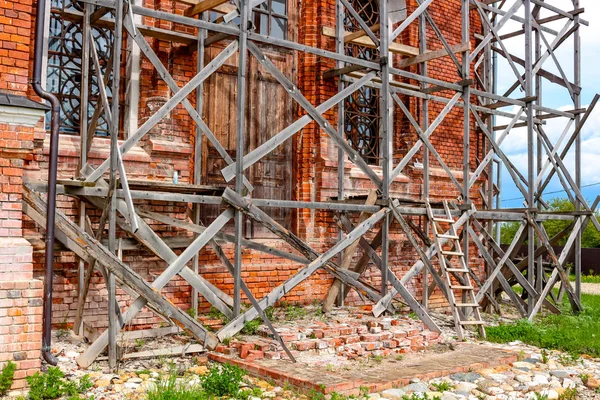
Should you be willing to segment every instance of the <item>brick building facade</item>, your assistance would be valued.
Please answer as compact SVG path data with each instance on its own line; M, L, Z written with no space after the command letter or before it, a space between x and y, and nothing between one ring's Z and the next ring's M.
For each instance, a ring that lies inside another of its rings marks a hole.
M17 379L39 368L44 232L22 214L21 187L22 179L47 180L49 135L38 108L26 122L4 122L0 111L0 326L0 364L10 359L18 362ZM337 195L337 149L314 121L264 162L249 170L248 175L256 188L255 197L274 197L286 200L325 201ZM195 127L185 109L180 104L124 157L129 179L193 183ZM34 5L31 0L7 0L0 7L0 91L37 100L28 82L32 74ZM248 98L250 106L248 151L302 115L302 111L255 61L250 61L248 76L255 85ZM277 25L286 27L283 35L300 43L335 51L334 39L324 34L324 27L335 28L335 2L330 0L289 0L282 10L271 0L271 12L257 29L275 30ZM204 117L224 146L235 159L235 116L226 105L234 104L237 61L235 55L205 83ZM324 72L335 67L334 63L306 53L295 53L266 49L314 106L322 103L337 92L337 78L323 78ZM72 326L76 307L79 277L79 261L74 254L58 246L55 258L53 322L56 327ZM139 75L138 101L126 104L132 126L141 124L172 95L145 57L140 57L137 72L123 66L124 83ZM243 278L258 299L290 276L303 265L244 249ZM337 226L332 212L305 209L277 214L276 218L319 251L327 250L337 239ZM455 107L431 138L447 164L461 178L463 143L463 110ZM181 87L195 74L196 58L195 45L149 39L151 45ZM451 45L461 43L461 0L433 2L430 13ZM154 255L124 239L123 260L150 281L164 269L166 263ZM103 329L107 326L107 293L101 275L92 278L84 319L91 326ZM71 179L79 174L80 138L72 132L61 133L59 152L59 179ZM284 297L287 303L308 303L324 297L333 279L326 272L319 272ZM205 278L227 293L233 291L233 279L210 248L200 252L200 271ZM399 277L418 257L397 227L393 225L390 247L390 266ZM394 181L392 195L420 200L423 190L423 170L412 164ZM416 140L416 134L397 106L394 127L394 158L396 162ZM217 173L224 165L212 147L205 143L202 160L202 184L222 186L226 184ZM455 198L460 195L443 170L433 161L430 173L432 199ZM370 180L348 161L344 167L346 196L366 195L371 187ZM186 309L191 302L189 285L176 277L163 290L174 304ZM430 62L428 71L432 77L452 82L461 80L454 65L448 57ZM177 252L189 242L189 233L148 221L162 237L169 238ZM89 155L89 164L98 165L108 157L110 140L101 133L94 138ZM187 218L187 207L173 203L149 201L138 203L146 209L169 213L176 218ZM182 14L187 6L172 0L145 1L144 6ZM248 222L246 236L289 250L286 244L276 240ZM57 203L62 212L78 221L79 202L61 194ZM139 313L131 327L137 329L155 325L161 321L150 310ZM471 140L471 168L475 169L477 158L482 159L481 139L473 128ZM193 34L192 29L144 18L147 26ZM418 48L416 26L410 26L397 41ZM445 302L438 289L431 298L429 307L445 307ZM373 267L365 274L376 288L380 285L380 273ZM221 42L207 48L206 63L224 46ZM208 223L215 213L215 209L205 205L202 211L203 222ZM415 117L421 112L417 100L406 98L407 104ZM435 51L443 46L430 31L428 48ZM473 12L471 20L472 31L480 31L480 22ZM415 281L409 286L419 299L422 284ZM432 120L443 107L433 102L430 112ZM200 299L198 313L209 311L209 304ZM335 125L337 117L334 108L325 115ZM118 297L124 306L130 298L118 289ZM225 244L224 251L233 260L233 245ZM49 68L59 67L51 59L53 48L50 40ZM360 303L359 297L351 292L347 302ZM121 140L128 135L130 127L123 123ZM409 0L408 13L416 8L416 1ZM472 265L479 262L475 253L471 253ZM274 104L281 104L275 113L272 109Z

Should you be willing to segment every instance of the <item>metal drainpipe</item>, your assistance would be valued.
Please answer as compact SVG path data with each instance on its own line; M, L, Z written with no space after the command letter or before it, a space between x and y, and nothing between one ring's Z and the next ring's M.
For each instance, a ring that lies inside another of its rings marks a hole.
M57 359L51 353L52 298L53 282L53 265L55 229L56 188L59 134L59 116L60 104L58 98L44 89L41 84L44 36L46 21L45 14L46 0L38 0L36 10L35 44L34 51L34 69L32 86L36 94L50 103L51 107L51 122L50 153L48 179L47 219L46 224L45 257L45 275L44 284L42 352L43 359L49 364L57 366Z

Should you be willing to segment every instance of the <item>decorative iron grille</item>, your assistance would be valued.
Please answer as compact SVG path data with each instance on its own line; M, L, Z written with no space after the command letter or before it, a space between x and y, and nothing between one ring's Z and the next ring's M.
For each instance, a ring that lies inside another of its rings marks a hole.
M378 89L363 86L345 99L344 106L344 128L346 136L352 146L363 158L369 164L378 165L380 157L380 140L379 136L380 118L380 95ZM367 0L350 0L351 4L368 26L373 26L379 23L379 7L377 1ZM345 51L347 55L371 61L375 61L379 56L377 49L351 44L345 44ZM346 13L344 24L345 30L350 32L360 30L360 26L353 17Z
M83 51L82 47L83 39L81 28L81 17L83 10L82 4L76 0L52 0L49 27L47 86L47 90L57 96L61 104L60 115L60 132L67 134L79 134L82 115L81 108L82 61ZM110 29L93 27L91 31L96 47L102 70L103 76L111 56L113 34ZM101 101L97 77L91 62L88 74L89 83L87 119L90 120L94 112L97 102ZM101 114L94 134L106 137L109 133L105 112ZM111 79L105 87L109 98L111 97ZM46 119L48 126L50 122L49 113Z

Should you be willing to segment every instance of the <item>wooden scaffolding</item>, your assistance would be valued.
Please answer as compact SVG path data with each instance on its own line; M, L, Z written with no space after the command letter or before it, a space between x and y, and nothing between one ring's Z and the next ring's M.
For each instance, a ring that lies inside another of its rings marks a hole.
M598 101L597 95L586 109L581 106L581 49L579 27L586 24L578 0L568 12L540 0L461 0L462 44L450 45L429 13L429 7L444 0L417 0L417 7L399 20L396 15L403 1L379 0L380 24L369 26L347 0L336 0L336 28L322 31L336 40L335 52L253 32L249 13L261 0L205 0L190 4L184 15L143 7L129 0L82 0L83 12L74 16L85 33L96 23L113 29L111 93L118 93L124 45L140 50L173 94L120 145L117 140L122 114L118 95L110 97L102 84L95 113L81 125L81 166L79 175L59 182L56 192L81 199L80 221L73 221L57 209L57 239L81 259L80 295L75 330L79 329L91 274L96 269L105 277L109 295L109 327L79 359L80 366L89 366L108 345L110 366L117 365L116 339L119 330L146 306L185 329L209 349L240 331L249 320L261 318L285 346L263 312L321 268L337 278L325 303L326 309L353 288L372 303L375 316L392 309L395 296L412 309L432 331L440 331L428 312L427 298L438 286L454 307L468 303L470 310L456 309L457 326L466 325L469 315L479 315L479 306L496 305L499 292L505 292L521 315L532 320L543 306L558 313L552 290L558 282L566 293L575 312L580 311L581 233L589 222L600 228L594 214L599 199L590 205L581 193L581 130ZM253 197L252 186L245 176L247 169L314 121L338 148L338 197L327 202L287 201ZM226 182L235 181L233 188L200 186L200 140L196 139L194 182L186 185L129 181L123 156L180 103L197 126L197 137L205 137L228 165L221 171ZM249 89L244 67L253 56L306 113L250 152L245 152L245 92ZM202 94L197 94L195 107L187 98L234 54L238 63L237 90L236 157L229 155L202 117ZM376 172L348 142L343 132L343 100L361 87L378 88L381 94L381 173ZM338 81L338 94L315 107L263 51L263 44L335 61L336 67L324 75ZM321 254L261 209L266 208L334 210L340 233L336 244ZM254 297L242 278L242 248L268 253L305 266L261 299ZM214 335L159 292L177 274L192 286L194 303L200 295L231 320ZM196 75L180 88L147 41L147 37L197 44L198 60ZM451 110L463 109L464 143L462 177L455 176L430 138ZM118 257L117 227L167 263L166 269L152 282L147 282ZM391 196L391 184L416 156L422 157L424 176L423 199L411 205ZM400 277L388 267L390 226L397 223L420 258ZM209 245L235 280L233 297L211 284L199 272L198 251ZM435 159L462 195L430 207L429 162ZM87 164L93 132L102 111L107 117L111 138L110 156L97 168ZM523 208L503 209L495 204L498 188L493 177L502 164L525 199ZM350 162L371 180L373 189L364 204L349 200L344 191L344 162ZM527 130L527 172L521 173L500 146L512 129L521 127ZM392 159L393 118L406 117L419 137L399 163ZM43 226L46 217L45 182L26 183L23 208L28 216ZM242 216L249 217L296 250L295 254L242 237ZM149 219L195 233L193 240L179 256L147 223ZM550 213L542 196L552 177L557 176L577 210L569 213ZM194 205L190 222L136 207L137 200L160 200ZM100 68L96 46L91 34L83 34L82 94L92 78L84 71L93 70L99 83L109 81ZM544 106L541 90L543 79L567 88L574 107L566 111ZM493 55L503 57L515 74L515 83L503 95L495 92ZM460 73L461 81L449 82L428 76L428 63L441 58L449 59ZM493 226L504 221L519 221L519 229L508 249L501 248ZM483 135L486 156L470 169L470 134L474 127ZM556 50L569 40L574 43L574 77L568 77L561 66ZM345 54L347 42L372 47L382 56L374 62ZM195 30L196 36L142 25L143 18L167 21ZM396 38L410 26L418 26L419 48L396 44ZM208 226L201 224L199 208L206 205L220 205L224 211ZM361 276L370 261L381 271L382 287L374 289ZM542 222L548 220L568 220L571 227L555 237L548 237ZM485 277L477 276L465 258L475 247L485 266ZM510 53L504 41L519 36L525 39L525 59ZM136 300L123 312L115 297L115 284L122 286ZM224 50L205 65L203 55L207 44L225 40ZM554 142L544 131L546 121L566 124L562 135ZM575 249L575 289L571 286L564 265L570 250ZM406 284L423 274L423 300L418 302ZM473 15L481 19L483 29L473 50L470 22ZM443 223L432 232L411 222L412 215ZM484 206L477 210L471 195L482 175L487 181L479 191ZM345 33L343 21L350 14L362 28L357 32ZM86 213L95 208L102 210L99 227L95 232ZM428 51L427 39L431 31L443 45L442 50ZM235 257L231 261L221 249L221 242L235 243ZM402 97L415 100L424 112L415 117ZM515 252L527 241L528 254L525 260L513 262ZM522 27L514 32L499 34L508 21L517 21ZM338 126L327 121L323 114L337 106ZM566 168L565 157L574 148L576 171ZM559 255L554 252L552 245L567 236L567 244ZM431 121L429 104L442 104L441 112ZM544 254L551 256L552 269L549 275L541 262ZM364 257L352 265L352 254L360 246ZM233 218L236 234L225 233L224 226ZM560 75L549 72L543 65L552 60ZM241 311L241 292L253 306ZM558 21L564 25L559 32L546 25ZM496 124L496 115L509 119L508 125ZM465 300L457 289L468 289L471 295ZM207 18L209 11L221 16L210 23ZM512 286L519 285L527 296L517 295ZM360 213L355 226L348 215ZM408 67L417 65L419 73L409 72ZM450 240L456 250L443 249ZM107 241L101 237L108 223Z

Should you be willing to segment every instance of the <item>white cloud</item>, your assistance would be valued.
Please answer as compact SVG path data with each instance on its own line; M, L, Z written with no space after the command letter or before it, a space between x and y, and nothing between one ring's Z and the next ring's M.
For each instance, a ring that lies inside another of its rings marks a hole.
M589 21L590 27L581 27L582 51L582 99L584 103L590 102L592 98L600 89L600 0L580 0L580 7L586 8L582 18ZM600 104L591 115L581 133L582 147L582 184L587 185L600 182ZM520 128L512 130L502 145L503 150L523 175L527 177L527 129ZM544 106L565 110L573 109L573 103L566 89L546 81L543 86ZM573 74L573 39L564 42L556 53L565 74L572 80ZM501 94L515 82L516 78L508 63L499 56L498 80L498 92ZM554 145L569 121L564 118L547 120L544 130ZM505 40L508 51L520 58L524 58L525 49L523 37ZM505 168L503 172L504 199L520 197L520 193L512 182L511 178ZM547 3L565 10L573 10L572 0L548 0ZM504 34L521 29L521 24L511 20L499 33ZM574 152L572 149L564 162L574 178ZM560 74L552 59L548 58L543 67L554 74ZM562 186L556 177L547 188L546 192L561 190ZM567 20L565 19L545 25L557 31L562 29ZM498 117L498 124L503 125L509 122L508 118ZM516 98L525 96L521 91L515 91L511 96ZM545 37L550 42L555 39L553 35L546 33ZM541 18L550 15L547 11L542 10ZM515 201L504 206L516 206L520 201ZM523 8L516 14L523 17ZM510 109L504 108L508 111L515 112L517 108ZM522 68L518 66L519 71L523 72ZM544 156L543 161L548 160ZM573 131L572 127L569 134Z

